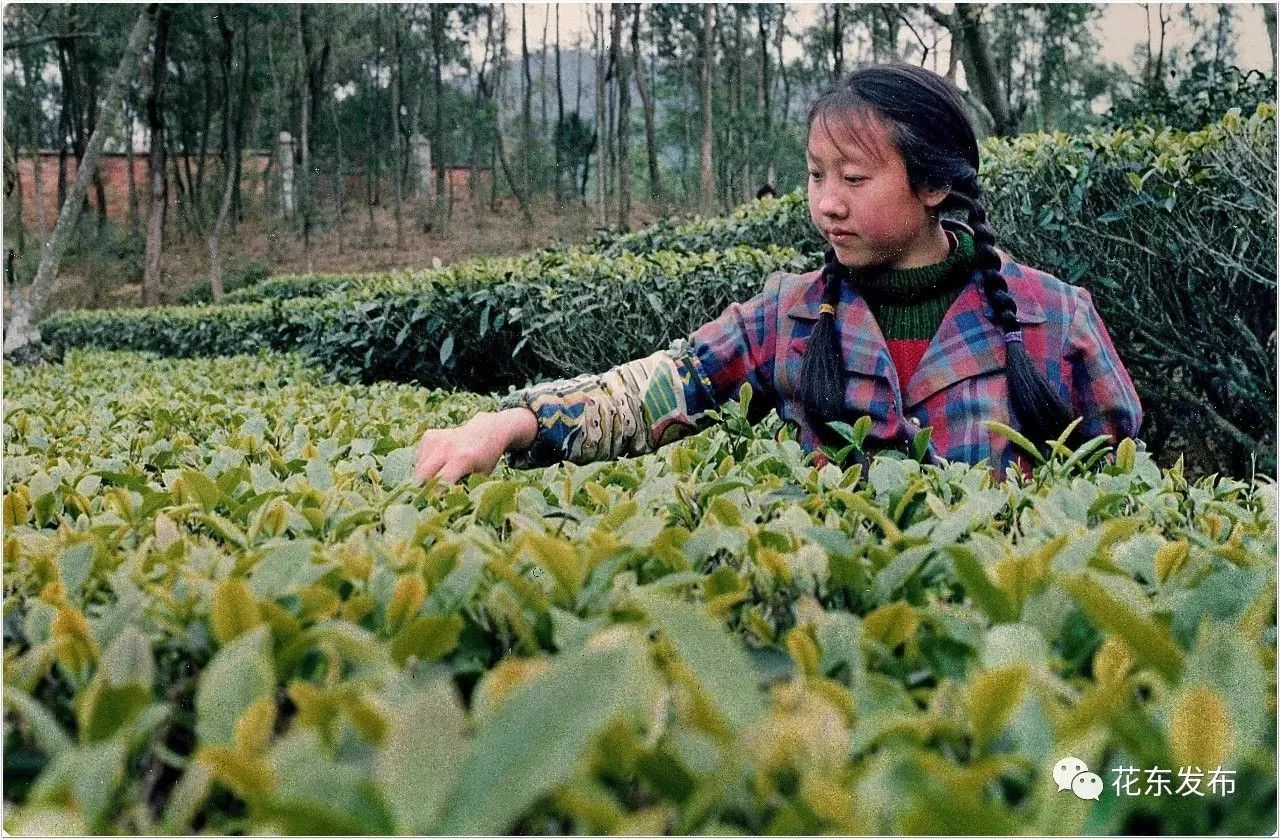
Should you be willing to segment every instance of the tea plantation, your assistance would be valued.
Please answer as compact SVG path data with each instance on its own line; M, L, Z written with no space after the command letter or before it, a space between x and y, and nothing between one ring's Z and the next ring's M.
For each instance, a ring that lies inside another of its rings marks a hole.
M1056 454L1029 477L880 456L868 468L811 467L795 441L774 438L776 414L753 429L733 402L718 427L639 459L474 477L456 486L409 481L415 444L423 428L457 424L494 399L396 384L330 384L291 354L179 360L129 352L70 350L62 364L5 368L5 829L15 833L816 833L1255 833L1275 830L1275 638L1276 484L1215 477L1192 482L1124 442L1109 463L1098 448ZM1106 781L1097 802L1057 789L1052 766L1072 755ZM1126 767L1142 771L1136 792L1112 786ZM1174 783L1147 793L1148 771L1168 771ZM1182 770L1202 773L1197 794L1186 793Z
M901 453L840 457L818 469L772 413L753 426L746 389L711 429L640 458L473 476L454 486L411 479L415 447L424 429L459 425L513 385L598 370L648 354L757 292L770 271L808 271L821 259L801 194L751 205L729 218L677 221L578 247L393 274L269 278L214 305L59 313L41 323L48 363L4 367L4 829L15 834L565 834L1256 834L1276 831L1276 624L1275 343L1275 108L1269 105L1190 133L1149 129L991 141L982 149L994 220L1012 255L1093 290L1150 418L1142 434L1153 449L1098 439L996 478L984 465L926 465ZM862 425L845 427L856 450Z

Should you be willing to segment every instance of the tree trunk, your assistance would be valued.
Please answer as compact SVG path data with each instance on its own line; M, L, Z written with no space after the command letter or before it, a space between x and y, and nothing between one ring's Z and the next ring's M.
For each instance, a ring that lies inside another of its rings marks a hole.
M154 305L158 299L167 198L166 157L166 138L163 101L165 82L168 74L167 59L169 34L172 17L172 8L162 5L158 8L152 60L150 89L147 104L148 125L150 130L149 169L150 197L149 217L144 254L144 267L141 288L141 301L143 306Z
M1276 8L1274 4L1268 3L1263 5L1263 9L1264 21L1268 36L1273 67L1272 68L1274 74L1276 67L1277 44L1276 35Z
M663 199L658 166L654 102L646 78L640 44L641 22L641 4L635 3L634 8L633 30L631 34L632 40L632 54L635 70L637 87L643 107L650 192L651 199L659 202Z
M983 16L987 8L985 4L958 4L952 13L947 14L927 4L922 7L935 21L951 30L955 36L953 43L960 45L960 60L964 67L968 84L993 120L992 132L998 136L1007 136L1016 130L1009 106L1008 96L995 66L983 21Z
M106 125L99 125L89 140L74 183L66 200L62 206L59 219L51 237L44 245L40 262L28 301L32 321L42 316L57 273L58 265L70 238L108 132ZM118 113L128 81L133 77L150 32L150 16L156 9L150 7L139 15L109 86L101 111L105 115ZM16 333L14 337L24 337L14 328L18 315L16 302L9 329ZM160 24L167 30L167 15L172 14L160 6ZM162 68L164 62L157 62ZM111 121L104 118L104 124Z
M618 58L617 71L618 105L616 129L617 133L619 185L619 227L624 232L628 231L631 205L630 187L630 84L629 61L620 46L622 39L621 32L622 20L627 11L619 4L613 7L614 22L613 26L614 48Z
M390 62L390 83L391 115L390 124L393 141L392 154L394 195L393 215L396 233L396 250L404 250L403 207L404 189L403 178L405 157L400 115L402 74L401 53L400 12L398 6L392 5L389 9L391 20L393 51Z
M36 98L34 69L31 61L22 61L25 90L29 95L27 112L28 128L33 156L32 164L36 221L40 247L42 248L48 236L43 177L43 159L38 134L39 104Z
M16 228L16 252L26 251L26 228L23 216L24 192L22 188L18 158L6 138L3 143L4 155L5 197L12 197L14 203L11 207L6 204L6 209L14 216ZM4 247L5 261L4 271L8 272L12 261L10 255L15 249L6 242ZM22 138L20 133L15 131L15 141L20 151ZM15 279L6 273L4 282L9 283Z
M556 133L552 135L559 137L559 132L565 118L562 71L559 7L558 1L555 5L555 81L557 108ZM558 208L563 202L562 173L563 161L561 143L556 142L554 151L555 177L555 195ZM580 54L577 58L580 63Z
M607 163L606 146L608 142L608 131L606 125L604 33L603 6L597 2L592 10L595 23L593 30L593 44L596 62L595 84L596 92L597 180L596 189L598 225L603 228L608 227L608 217L606 201Z
M445 184L446 167L450 158L444 147L444 131L442 109L443 92L442 67L444 52L443 34L447 21L447 14L438 4L432 4L430 13L432 51L433 123L432 154L435 161L436 195L435 228L443 234L446 229L451 210ZM502 27L505 38L505 20Z
M480 142L485 123L483 116L486 112L486 102L489 96L487 73L493 39L493 19L491 10L485 10L486 27L483 58L478 73L474 101L471 118L470 156L470 168L468 182L470 200L477 229L484 225L478 191L479 183L478 171L479 167Z
M703 211L710 211L714 202L713 153L713 125L712 114L715 13L716 7L712 2L703 6L703 23L701 35L701 54L700 58L701 74L702 118L700 194L700 201Z
M241 105L238 111L235 138L235 147L239 153L253 142L253 130L246 130L246 113L249 109L251 53L249 36L252 16L244 13L241 17L242 31L242 60L239 101ZM230 220L230 230L234 232L238 222L244 216L244 211L241 186L242 178L241 166L237 165L234 172L232 203L232 214ZM261 111L256 104L252 109L255 116Z
M221 73L225 94L223 122L224 172L224 187L219 208L208 243L210 259L210 273L211 293L214 302L220 302L224 293L221 260L221 241L231 206L235 180L235 172L239 167L239 156L235 146L235 117L230 84L235 34L229 23L227 7L223 4L218 15L219 27L223 44L223 51L220 57ZM240 106L242 110L245 104L242 100Z
M141 230L140 210L135 169L135 158L133 138L134 111L127 104L123 110L123 121L125 126L124 137L126 153L127 177L127 195L130 235L136 237L140 235Z
M524 172L524 195L528 196L532 195L534 159L533 142L534 138L532 116L532 80L528 47L526 5L522 3L520 7L522 63L523 72L522 81L523 107L522 112Z
M381 48L381 7L375 6L375 16L376 22L372 59L372 73L365 76L367 105L365 126L367 141L363 156L364 166L365 197L367 221L364 238L365 248L370 249L374 248L376 227L374 211L374 183L377 175L376 142L377 133L374 127L374 101L377 95L376 80L379 74L378 58Z
M210 69L208 52L202 41L201 58L203 74L203 85L202 120L199 132L199 144L196 165L194 184L192 192L194 214L197 221L197 232L204 233L206 222L206 204L204 188L204 175L208 153L208 141L213 112L212 103L213 99L210 82L212 75ZM228 85L224 85L224 93L229 98ZM191 159L187 156L188 166Z
M208 242L210 258L210 273L211 293L214 302L220 302L224 291L223 286L220 245L230 207L239 158L235 150L235 112L230 83L235 44L235 34L228 21L229 11L224 3L217 14L223 49L219 57L221 78L224 90L223 137L224 186L218 212Z
M337 207L337 220L334 226L336 237L337 253L342 256L345 252L345 239L344 235L345 221L345 213L348 195L348 187L345 169L340 127L338 119L336 106L331 105L329 109L334 134L335 148L335 178L334 197Z
M832 7L832 49L834 78L837 82L842 78L844 63L843 56L844 34L840 3L835 3Z
M540 66L540 119L539 126L540 136L547 137L547 132L548 105L547 100L548 89L547 78L547 62L548 30L551 17L549 3L544 18L544 25L541 39Z
M313 273L310 237L311 205L312 196L310 152L311 97L309 87L310 70L312 58L308 8L306 4L299 4L297 18L298 64L298 92L300 103L300 165L298 171L298 202L302 225L303 254L307 274Z
M495 89L499 94L495 96L496 114L496 128L494 142L495 154L520 209L525 224L533 224L533 218L527 195L522 190L509 164L503 141L502 97L501 92L502 88L501 69L504 65L506 56L505 48L507 33L504 7L500 7L500 28L497 67L495 71Z

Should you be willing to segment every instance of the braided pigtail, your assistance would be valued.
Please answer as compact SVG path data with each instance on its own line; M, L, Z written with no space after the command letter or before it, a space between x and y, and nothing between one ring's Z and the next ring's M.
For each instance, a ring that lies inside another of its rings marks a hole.
M840 286L850 271L837 260L834 248L828 247L825 252L825 263L821 275L824 283L822 303L818 320L813 329L804 356L799 394L802 402L815 420L815 427L836 419L841 415L844 402L844 378L842 358L835 320L835 314L840 295Z
M1001 260L994 246L996 237L987 223L987 213L981 198L981 190L976 171L971 171L954 182L945 204L967 211L969 225L974 232L975 253L974 266L981 274L983 290L993 313L993 322L1003 331L1006 348L1006 371L1012 411L1029 438L1038 445L1049 439L1056 438L1072 419L1070 408L1051 387L1023 346L1023 338L1017 318L1017 306L1000 271ZM1068 441L1068 445L1076 446L1085 441L1076 431Z

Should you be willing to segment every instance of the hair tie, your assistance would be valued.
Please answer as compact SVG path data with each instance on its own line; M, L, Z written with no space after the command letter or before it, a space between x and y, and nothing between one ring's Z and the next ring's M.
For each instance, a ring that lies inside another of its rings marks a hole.
M826 303L822 303L819 308L819 314L829 314L834 315L836 310L832 304Z
M1022 343L1023 341L1023 333L1019 330L1015 330L1009 332L1004 335L1004 340L1007 344L1015 342Z

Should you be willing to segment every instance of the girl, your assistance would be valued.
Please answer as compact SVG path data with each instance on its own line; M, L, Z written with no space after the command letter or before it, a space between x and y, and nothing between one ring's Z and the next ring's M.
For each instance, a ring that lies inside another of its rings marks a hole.
M930 458L989 463L1000 476L1019 451L982 424L989 419L1011 425L1036 443L1057 437L1076 415L1084 418L1073 439L1136 437L1143 417L1139 399L1087 291L1024 265L997 249L980 193L978 144L962 99L953 84L922 67L898 62L861 68L816 101L808 115L808 199L811 218L829 244L822 269L801 276L779 272L767 277L762 293L743 304L733 303L716 319L666 349L598 375L585 375L516 392L502 399L500 412L480 414L460 428L426 431L418 449L415 475L453 481L468 473L491 471L503 453L512 452L511 465L524 468L566 460L579 463L647 452L708 425L706 412L736 396L744 380L753 387L752 413L761 416L771 407L799 429L798 441L808 451L838 441L825 423L868 415L874 423L864 445L867 449L904 448L922 427L932 427ZM939 217L950 210L964 212L968 225Z

